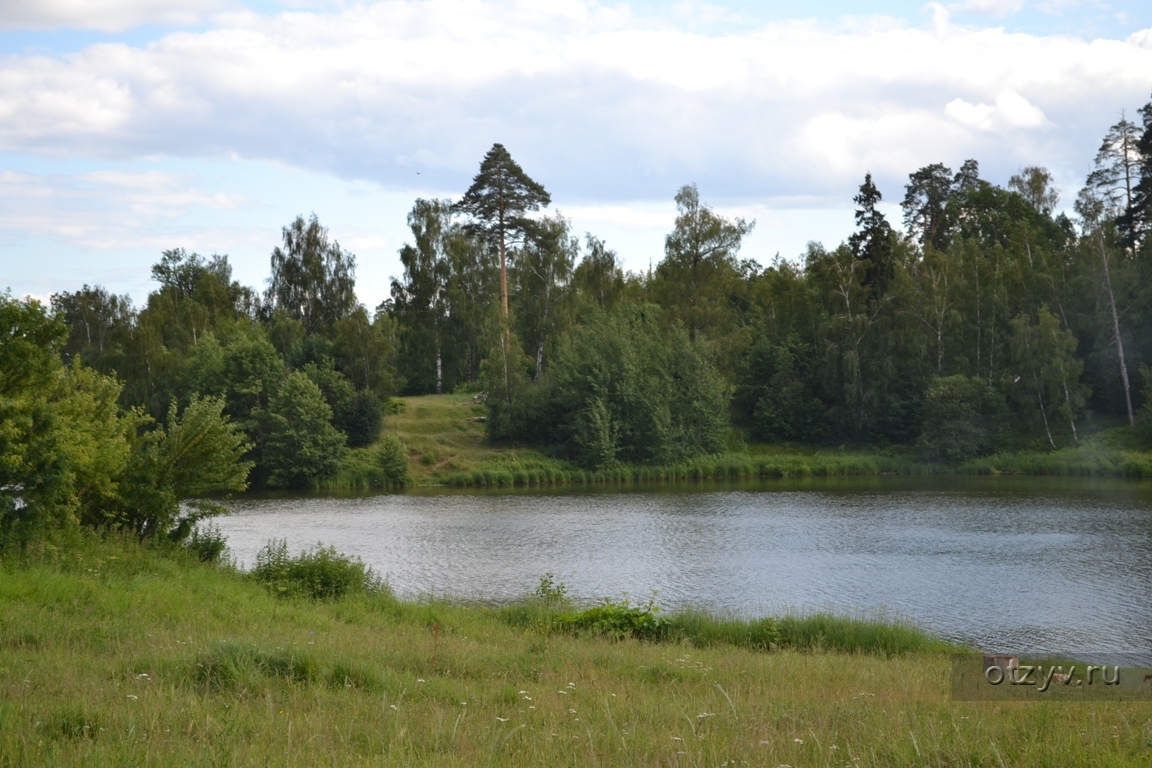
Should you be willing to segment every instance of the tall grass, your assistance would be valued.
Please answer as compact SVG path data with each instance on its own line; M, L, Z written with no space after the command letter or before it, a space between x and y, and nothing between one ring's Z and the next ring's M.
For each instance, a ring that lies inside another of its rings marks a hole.
M554 461L552 466L525 467L513 471L489 469L450 473L441 477L443 484L455 487L500 487L558 485L612 485L638 483L781 478L872 476L887 474L928 474L942 469L906 458L863 454L795 455L728 454L701 456L672 465L652 466L620 465L594 471L586 470L566 462Z
M774 617L746 618L720 615L697 609L690 609L662 615L651 602L646 605L632 605L626 601L604 600L593 606L581 608L568 601L552 601L533 598L502 607L498 612L510 625L542 633L553 632L618 639L627 638L705 648L730 647L761 651L791 650L867 654L889 657L912 654L941 653L960 650L958 646L936 638L905 621L879 618L849 617L823 613Z
M361 590L334 601L275 597L247 574L201 562L193 552L165 551L128 541L89 537L0 558L0 760L4 766L136 765L323 766L367 765L494 766L660 765L967 766L1095 765L1147 767L1152 751L1152 703L1014 704L951 701L949 655L911 648L893 655L858 650L867 643L830 623L777 624L781 639L791 634L809 645L762 651L765 624L682 613L666 617L679 634L655 643L511 622L501 610L433 602L408 603ZM829 650L835 643L855 644L855 653Z
M995 474L1008 473L1034 475L1092 476L1103 477L1152 478L1152 452L1113 449L1099 445L1090 445L1079 448L1045 452L1025 452L1003 453L984 458L970 460L959 466L959 471L966 474Z

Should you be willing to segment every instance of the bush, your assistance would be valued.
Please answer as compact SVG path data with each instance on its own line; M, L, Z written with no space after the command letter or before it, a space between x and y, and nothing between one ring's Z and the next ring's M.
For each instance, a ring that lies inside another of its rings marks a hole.
M549 605L564 605L568 602L566 585L562 582L556 583L553 572L547 572L541 578L538 586L534 592L534 597L542 603Z
M738 378L741 382L734 404L743 417L750 422L755 439L767 442L794 441L818 441L827 435L826 407L813 393L811 362L815 357L814 351L794 337L790 337L782 344L776 344L766 337L753 345L745 356Z
M203 562L212 563L219 562L227 548L226 539L217 526L212 525L205 527L196 526L184 544L184 546L195 554Z
M331 425L332 413L319 387L304 373L297 372L289 375L270 404L267 416L267 440L264 447L264 463L269 471L269 483L275 487L304 488L314 485L320 480L335 473L345 452L346 436Z
M980 379L957 375L935 379L928 388L924 409L924 418L920 446L930 460L957 462L991 453L1000 445L1008 415L1007 405L1002 395Z
M397 487L411 484L410 464L407 447L399 437L393 434L387 434L376 448L375 464L380 473L383 486L390 486Z
M273 594L280 597L305 597L315 600L336 600L355 592L388 592L387 586L362 561L339 554L334 547L325 547L319 544L314 549L304 551L294 559L289 554L286 540L271 540L258 554L251 575Z
M661 464L722 450L728 436L728 390L722 376L680 327L663 330L657 320L658 308L648 305L623 308L613 314L597 316L587 325L576 327L561 341L550 370L538 385L526 389L519 402L524 413L517 429L506 436L563 446L567 453L591 471L609 468L620 462L636 464ZM494 399L488 399L490 415L494 412Z
M368 447L377 440L380 434L383 422L383 409L378 398L372 391L360 390L340 402L335 411L335 426L347 435L349 447Z
M668 622L662 617L656 616L659 610L652 599L644 605L633 606L627 598L617 601L604 597L599 604L591 608L572 614L563 614L556 618L559 628L577 632L584 632L616 639L631 638L649 640L658 640L663 638L668 628Z

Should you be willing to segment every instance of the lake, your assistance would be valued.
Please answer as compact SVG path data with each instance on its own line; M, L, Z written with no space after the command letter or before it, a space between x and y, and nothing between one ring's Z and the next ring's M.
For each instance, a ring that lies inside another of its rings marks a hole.
M694 605L748 616L821 610L909 619L935 634L984 649L1027 653L1148 651L1152 649L1152 484L1092 479L990 477L986 478L877 478L654 486L621 489L472 492L428 491L353 497L247 497L228 501L234 514L217 520L238 563L250 568L259 549L272 538L286 538L293 552L322 541L361 559L386 578L400 597L440 596L503 602L530 593L547 571L578 597L626 596L642 603L653 594L663 609Z

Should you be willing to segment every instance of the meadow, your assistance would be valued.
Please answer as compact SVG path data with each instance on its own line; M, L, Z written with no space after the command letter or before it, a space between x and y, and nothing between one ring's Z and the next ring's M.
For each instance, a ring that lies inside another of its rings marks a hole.
M951 701L949 683L951 646L909 627L823 616L750 621L696 614L661 616L659 632L628 632L647 606L571 606L550 581L519 603L497 607L432 601L401 602L370 577L335 592L292 591L224 565L201 563L191 552L78 533L3 556L0 567L0 765L302 765L1001 766L1147 766L1152 756L1152 702L1029 703Z
M1124 430L1103 430L1084 439L1081 446L1054 451L1022 449L951 464L924 461L914 448L898 447L886 449L839 447L822 448L800 445L771 445L748 443L735 431L727 453L701 456L668 466L640 466L621 464L594 472L530 446L489 442L485 436L485 406L469 393L402 398L403 407L385 418L384 434L398 436L408 450L412 484L460 487L496 487L605 484L702 480L898 475L986 475L1005 474L1152 478L1152 452L1147 451ZM384 485L375 479L365 449L350 451L339 474L319 484L322 489L365 489Z

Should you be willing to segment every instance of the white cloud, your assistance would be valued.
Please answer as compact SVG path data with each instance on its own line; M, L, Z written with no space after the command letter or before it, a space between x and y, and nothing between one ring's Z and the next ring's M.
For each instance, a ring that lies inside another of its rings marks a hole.
M948 103L944 111L948 117L966 126L987 131L1020 128L1037 128L1045 125L1047 120L1043 112L1014 91L1006 90L997 95L994 105L982 104L971 104L962 99L958 98Z
M146 246L158 249L171 247L171 237L165 226L196 210L233 210L245 207L248 202L241 196L219 192L207 192L197 188L184 175L162 171L125 172L101 171L70 175L43 175L3 170L0 174L0 230L8 237L45 238L99 250Z
M491 142L502 141L530 173L573 202L669 199L680 184L697 180L705 197L745 198L785 194L845 196L867 169L885 175L889 188L921 164L977 157L993 172L1035 162L1081 176L1112 114L1145 101L1152 63L1147 33L1119 41L1034 36L952 25L942 5L930 28L909 27L889 20L825 26L812 22L780 22L721 37L641 20L626 9L585 2L490 2L486 0L389 1L328 12L289 12L271 18L244 11L218 14L208 32L174 32L144 47L105 43L59 57L16 55L0 61L0 151L67 156L257 158L402 188L417 180L446 189L462 188Z
M1152 28L1143 30L1131 34L1127 40L1129 44L1135 45L1143 48L1152 50Z
M182 0L178 4L168 0L0 0L0 28L20 28L47 29L61 27L117 31L144 24L180 25L197 23L209 12L220 10L229 4L224 0Z
M1024 4L1023 0L965 0L961 2L950 4L949 9L953 11L973 13L995 17L1003 17L1020 10Z

